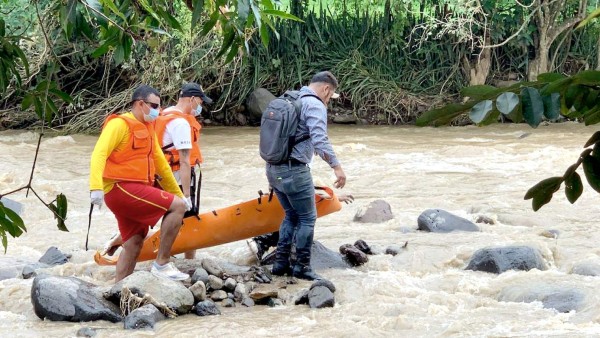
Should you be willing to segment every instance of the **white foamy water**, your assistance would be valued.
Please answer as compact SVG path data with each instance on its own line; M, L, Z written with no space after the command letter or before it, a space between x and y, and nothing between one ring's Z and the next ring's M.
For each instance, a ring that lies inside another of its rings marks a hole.
M159 323L154 331L124 332L121 325L103 322L73 323L40 321L33 312L30 297L32 280L10 279L0 281L0 337L73 337L80 327L98 327L98 337L120 337L124 335L177 337L250 335L257 336L299 336L356 337L370 336L419 337L442 336L545 337L549 336L584 337L600 335L600 299L596 291L600 278L571 274L572 267L579 262L600 262L600 232L598 195L584 183L585 192L573 206L560 190L550 203L534 214L530 202L522 200L526 191L541 179L562 174L577 158L582 146L597 128L568 123L540 127L534 130L524 125L498 125L482 128L472 127L424 128L402 127L331 127L330 136L348 177L347 186L342 192L352 193L356 200L341 211L318 220L315 238L333 250L360 238L380 249L409 242L407 249L397 256L373 255L367 265L354 269L320 271L337 286L335 308L312 310L305 306L222 308L223 316L203 317L189 315ZM69 263L48 270L52 274L77 277L104 286L112 285L114 276L114 267L97 267L91 256L117 228L114 219L107 207L94 212L89 251L84 250L89 204L88 180L90 155L96 140L94 136L76 135L44 138L32 186L48 202L61 192L67 195L69 203L68 233L57 230L51 213L31 195L26 199L22 191L8 197L23 204L28 233L17 239L11 239L5 256L0 255L0 261L36 261L50 245L74 255ZM257 152L258 128L205 128L201 140L204 157L201 210L208 211L257 197L257 190L267 191L264 165ZM498 275L464 270L473 252L481 248L501 245L530 245L539 249L550 268L546 271L513 271ZM27 182L37 139L33 132L0 132L0 192L7 192ZM495 225L480 224L482 231L441 234L417 232L417 216L428 208L441 208L473 221L481 214L498 221ZM527 303L511 301L533 290L541 291L559 287L578 291L585 296L580 312L560 313L537 302ZM377 199L383 199L391 204L395 219L379 224L361 224L352 221L358 209ZM215 257L239 264L248 263L250 258L246 243L242 241L200 250L200 257ZM316 160L312 171L322 182L333 183L333 172L320 160ZM540 235L545 230L559 230L558 239Z

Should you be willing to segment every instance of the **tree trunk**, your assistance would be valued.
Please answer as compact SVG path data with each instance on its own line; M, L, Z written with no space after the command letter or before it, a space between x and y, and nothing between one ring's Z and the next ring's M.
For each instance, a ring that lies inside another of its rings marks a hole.
M469 77L469 86L477 85L481 85L485 84L490 71L491 63L491 48L484 48L480 55L473 61L470 61L466 55L463 60L463 65L465 73ZM489 36L488 34L486 39L485 44L489 46L490 42Z
M600 70L600 37L599 37L597 45L597 59L596 70Z
M539 35L539 43L536 44L536 55L534 59L529 62L528 73L528 78L531 82L537 80L538 75L549 71L549 52L553 42L557 39L559 35L568 29L571 29L576 23L580 21L586 16L587 4L587 0L582 0L579 4L579 9L573 17L565 19L560 25L557 24L558 14L566 10L567 1L558 1L536 0L534 3L537 13L534 17L534 21L537 27Z

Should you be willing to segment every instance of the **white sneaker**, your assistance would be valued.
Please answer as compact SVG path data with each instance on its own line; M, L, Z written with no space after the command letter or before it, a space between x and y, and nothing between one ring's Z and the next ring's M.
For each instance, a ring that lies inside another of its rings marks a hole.
M183 273L176 268L172 262L168 263L161 267L155 262L154 262L151 269L151 273L176 281L182 281L191 277L187 274Z

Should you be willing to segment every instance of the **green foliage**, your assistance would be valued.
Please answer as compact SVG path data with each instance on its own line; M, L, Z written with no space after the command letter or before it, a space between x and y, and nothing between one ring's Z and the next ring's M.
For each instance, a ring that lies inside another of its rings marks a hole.
M4 249L5 254L6 253L8 241L7 240L7 234L14 238L19 237L22 233L27 231L23 221L19 215L9 208L5 206L1 201L0 204L0 240Z

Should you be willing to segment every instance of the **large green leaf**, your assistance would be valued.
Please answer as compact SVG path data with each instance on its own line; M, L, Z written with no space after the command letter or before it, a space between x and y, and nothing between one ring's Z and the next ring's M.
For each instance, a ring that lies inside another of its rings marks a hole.
M219 19L219 10L215 10L210 16L208 21L204 23L202 30L200 34L204 36L210 32L216 24L218 19Z
M202 12L203 12L204 8L204 0L194 0L193 3L192 25L192 27L194 27L199 24Z
M587 111L583 114L584 121L586 126L588 125L592 125L596 124L600 122L600 105L597 106Z
M575 106L576 102L578 104L582 102L583 97L587 94L588 88L584 86L580 85L570 85L567 89L565 93L565 104L566 108L570 109Z
M600 131L596 131L588 140L583 147L586 148L600 141Z
M463 97L469 97L476 100L487 99L490 94L497 92L498 88L488 85L476 85L472 86L466 87L460 90Z
M537 76L537 80L541 82L552 82L560 80L566 78L566 76L562 74L558 73L542 73L544 74L540 74Z
M283 11L272 9L264 9L261 13L271 16L278 17L283 19L296 21L300 22L304 22L301 19L293 15Z
M496 100L496 107L502 114L506 115L510 114L519 103L519 97L514 93L510 92L506 92L499 95Z
M572 204L580 197L583 191L583 186L581 178L578 173L575 172L565 179L565 193L568 200Z
M562 92L567 89L567 87L571 85L574 81L574 77L568 77L563 79L555 81L550 83L541 90L541 94L544 95L548 95L552 93L558 92Z
M560 93L552 93L552 94L544 96L542 98L544 106L544 116L549 120L553 121L557 119L560 115Z
M590 155L589 155L584 158L583 163L583 167L586 178L590 186L596 191L600 193L600 160Z
M486 100L478 103L473 106L469 113L469 117L473 122L478 123L482 122L486 117L488 113L492 110L493 104L494 103L490 100Z
M467 111L474 106L474 103L462 104L452 103L454 104L449 104L440 108L428 111L424 113L417 119L416 124L418 126L434 125L438 126L440 125L444 125L448 123L461 114Z
M592 86L596 86L600 85L600 71L596 70L586 70L578 72L572 77L575 79L575 83L583 85Z
M544 112L544 106L541 95L537 89L530 87L524 87L521 92L523 111L523 116L525 120L531 127L536 128L541 123Z
M524 198L525 200L532 199L532 207L534 211L538 210L544 205L548 203L552 199L553 193L557 191L560 187L563 181L563 177L552 177L550 178L544 179L528 190Z

